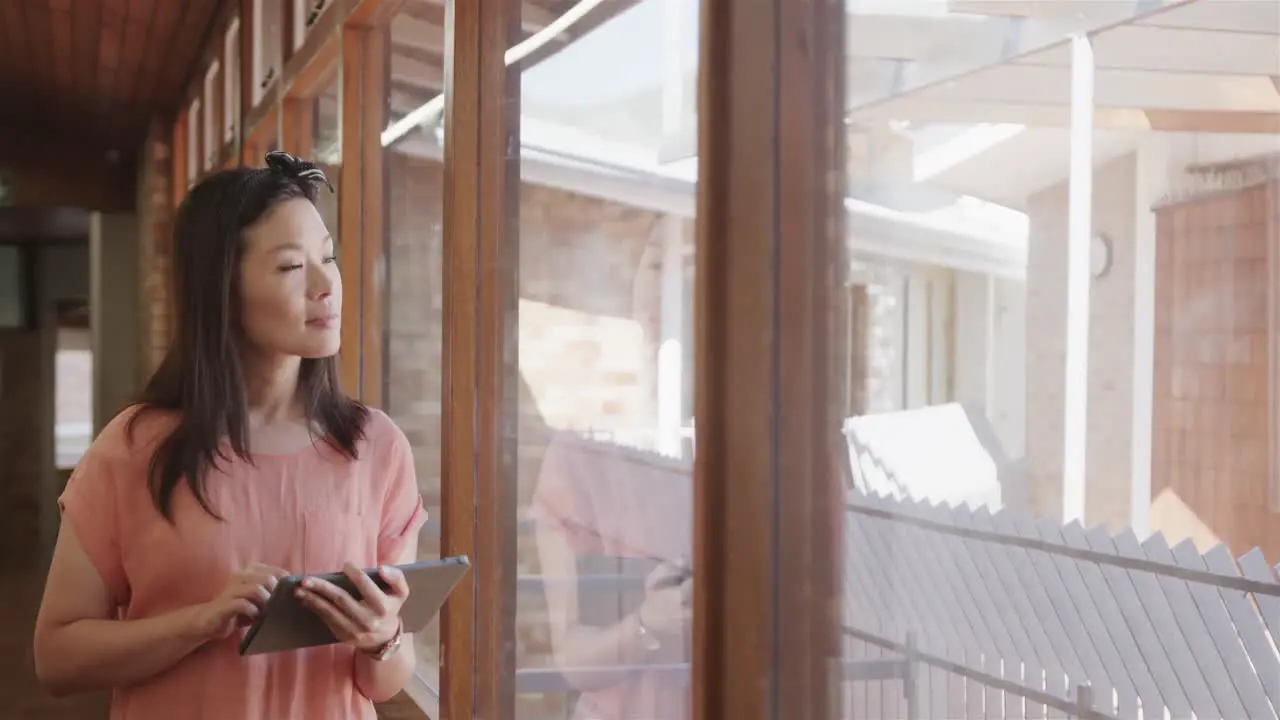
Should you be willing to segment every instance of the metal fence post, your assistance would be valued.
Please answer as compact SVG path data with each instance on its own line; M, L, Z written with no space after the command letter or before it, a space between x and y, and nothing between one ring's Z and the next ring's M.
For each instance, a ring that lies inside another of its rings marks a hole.
M908 631L906 635L904 658L903 691L905 696L906 710L906 720L917 720L918 716L917 682L917 663L916 656L917 652L916 635L914 631Z
M1077 685L1076 702L1076 718L1079 720L1088 720L1094 717L1093 707L1093 696L1091 685L1087 682Z

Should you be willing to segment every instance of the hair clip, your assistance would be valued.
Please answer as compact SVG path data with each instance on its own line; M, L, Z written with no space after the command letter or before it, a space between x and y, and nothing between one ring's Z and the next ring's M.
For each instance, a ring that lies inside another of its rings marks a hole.
M335 191L333 186L323 171L313 163L301 159L281 150L276 150L266 153L265 160L268 168L294 179L302 179L314 182L321 182L333 192Z

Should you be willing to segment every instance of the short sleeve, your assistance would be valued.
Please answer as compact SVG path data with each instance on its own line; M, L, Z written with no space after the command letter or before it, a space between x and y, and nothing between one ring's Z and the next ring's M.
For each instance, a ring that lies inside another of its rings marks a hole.
M58 501L63 520L74 532L82 548L109 591L113 603L118 607L128 603L130 593L123 566L118 490L114 457L117 453L107 446L118 433L104 431L88 450L76 467Z
M408 542L416 543L418 534L427 519L427 514L417 482L412 450L407 438L392 422L393 441L390 445L386 461L389 472L380 526L377 552L379 564L389 564L397 562Z
M584 555L599 552L601 543L591 502L576 469L575 456L579 454L575 439L561 432L552 438L544 454L529 512L535 522L562 534L577 554Z

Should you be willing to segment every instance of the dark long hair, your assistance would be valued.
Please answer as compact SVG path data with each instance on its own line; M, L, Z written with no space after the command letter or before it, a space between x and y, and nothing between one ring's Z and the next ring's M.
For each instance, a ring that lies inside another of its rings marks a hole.
M176 411L179 420L171 432L157 447L149 464L149 489L158 511L172 522L172 497L180 482L185 481L204 511L221 518L210 504L205 484L208 473L229 458L221 442L226 438L234 455L251 462L246 381L240 353L244 343L240 294L240 266L244 251L244 231L277 205L287 200L303 198L315 203L320 186L329 184L323 173L313 165L278 151L267 155L268 168L256 169L242 167L215 173L192 188L177 212L172 245L175 334L162 362L146 386L127 428L130 436L141 417L152 411ZM335 357L301 360L299 386L309 427L319 427L328 446L355 460L368 416L368 408L341 392Z

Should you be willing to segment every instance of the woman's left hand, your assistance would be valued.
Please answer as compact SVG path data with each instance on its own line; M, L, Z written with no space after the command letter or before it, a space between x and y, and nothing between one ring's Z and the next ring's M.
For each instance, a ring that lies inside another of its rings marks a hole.
M334 584L316 577L307 577L296 593L302 603L320 617L340 641L361 651L374 653L391 641L400 630L400 609L409 596L409 589L402 573L394 567L384 566L379 569L379 574L389 587L384 591L360 569L348 563L342 570L362 596L359 601Z

